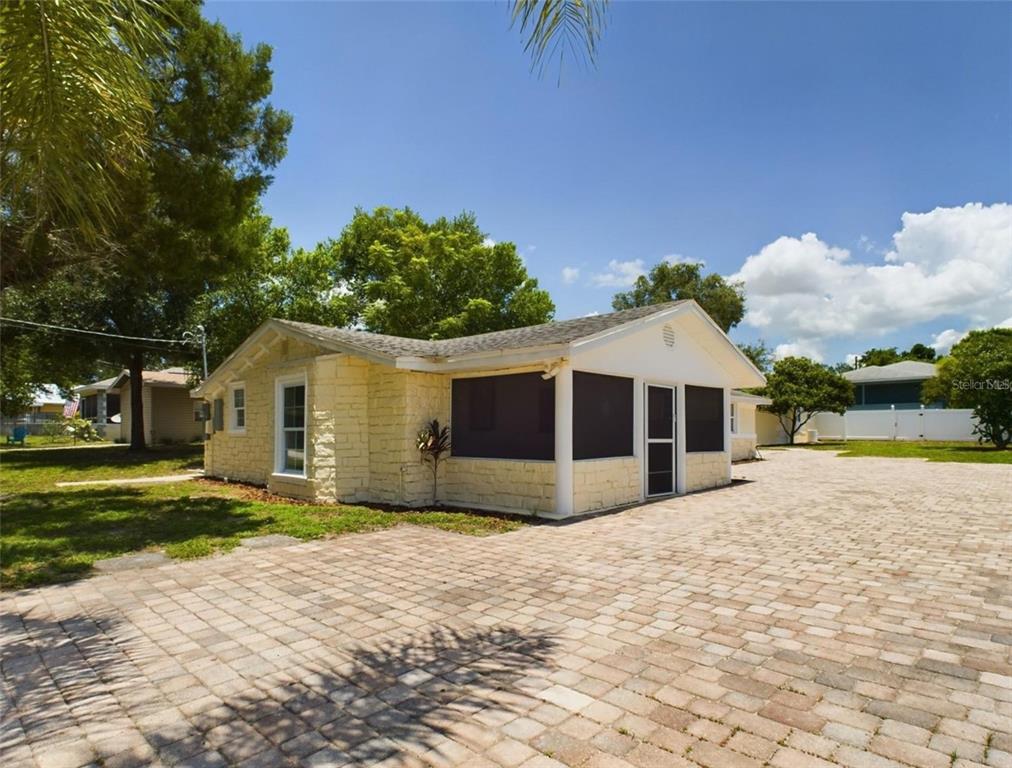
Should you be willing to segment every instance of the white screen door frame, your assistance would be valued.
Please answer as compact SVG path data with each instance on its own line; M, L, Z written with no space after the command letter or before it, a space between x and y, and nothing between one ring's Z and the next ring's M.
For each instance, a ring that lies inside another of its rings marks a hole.
M677 410L676 388L672 385L662 385L646 383L644 395L644 434L645 438L644 465L644 493L647 498L674 494L676 487L676 433ZM662 417L651 419L651 400L655 401L654 416ZM665 413L656 413L658 405ZM670 423L666 414L670 413Z

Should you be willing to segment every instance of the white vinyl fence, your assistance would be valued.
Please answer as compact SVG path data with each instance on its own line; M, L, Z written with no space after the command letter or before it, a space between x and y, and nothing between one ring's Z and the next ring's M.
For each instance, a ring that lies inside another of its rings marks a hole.
M959 441L973 441L978 438L973 433L974 420L971 409L934 409L904 410L891 409L887 410L849 410L843 416L830 413L819 413L807 424L805 429L816 429L820 439L950 440Z

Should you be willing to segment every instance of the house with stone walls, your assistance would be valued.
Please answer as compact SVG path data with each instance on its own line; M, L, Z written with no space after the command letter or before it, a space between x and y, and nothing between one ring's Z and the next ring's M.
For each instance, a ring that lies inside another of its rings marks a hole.
M281 320L267 320L192 393L211 407L205 444L205 470L208 475L262 485L279 494L318 501L387 503L412 506L433 504L431 469L421 463L415 441L418 431L433 418L451 427L451 453L439 466L439 504L561 518L730 484L733 443L731 417L732 389L763 386L765 378L696 303L690 300L448 340L418 340Z

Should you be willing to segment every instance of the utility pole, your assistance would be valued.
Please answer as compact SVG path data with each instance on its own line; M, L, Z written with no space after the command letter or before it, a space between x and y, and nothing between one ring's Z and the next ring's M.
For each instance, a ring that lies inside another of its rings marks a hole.
M194 331L187 331L183 333L183 337L200 343L201 347L203 367L203 379L206 380L209 374L208 369L206 342L206 331L204 325L197 325Z

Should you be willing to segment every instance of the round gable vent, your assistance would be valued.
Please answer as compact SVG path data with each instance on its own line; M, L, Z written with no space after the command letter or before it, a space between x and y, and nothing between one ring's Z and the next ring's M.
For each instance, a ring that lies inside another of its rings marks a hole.
M675 342L675 334L671 324L665 324L662 328L662 335L665 346L673 347Z

